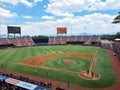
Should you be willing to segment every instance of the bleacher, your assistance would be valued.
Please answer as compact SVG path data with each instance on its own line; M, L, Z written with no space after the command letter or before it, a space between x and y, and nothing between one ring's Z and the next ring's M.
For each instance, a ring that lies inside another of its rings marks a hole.
M112 45L113 41L103 40L101 40L101 48L108 49L112 50Z
M25 38L25 39L29 45L35 45L35 44L32 38Z
M68 37L67 43L68 42L72 42L76 41L76 37L75 36L72 36Z
M32 38L28 37L24 38L20 37L22 38L0 38L0 45L13 44L16 46L30 46L35 45L34 40L33 42Z
M102 40L101 43L101 48L113 50L114 53L113 54L119 58L120 61L120 42L115 42L106 40Z
M0 45L4 45L8 44L8 43L7 39L3 38L0 38Z
M7 39L9 44L11 44L18 45L19 43L19 41L15 38L9 38Z
M120 42L114 42L113 44L112 42L112 47L114 52L117 56L119 59L120 61Z
M75 40L79 41L83 41L83 36L79 36L75 37L78 39Z
M100 40L101 39L97 36L72 36L66 37L68 36L64 37L63 36L59 37L61 36L58 36L54 37L50 37L49 40L49 44L53 45L62 44L67 44L67 42L82 42L91 44L91 42L99 42Z

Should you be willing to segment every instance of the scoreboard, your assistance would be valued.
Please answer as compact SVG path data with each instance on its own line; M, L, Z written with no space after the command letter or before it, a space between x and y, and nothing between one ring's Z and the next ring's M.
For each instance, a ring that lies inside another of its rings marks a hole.
M9 26L7 27L8 33L15 33L13 34L17 33L20 34L21 32L21 28L19 27L13 26Z
M58 27L57 30L57 34L67 34L67 28L65 27Z

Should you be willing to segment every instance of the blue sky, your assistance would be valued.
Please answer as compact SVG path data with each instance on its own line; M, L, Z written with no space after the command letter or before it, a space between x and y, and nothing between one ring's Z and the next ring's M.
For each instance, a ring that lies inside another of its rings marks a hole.
M67 35L71 35L71 31L73 35L79 35L84 32L92 34L108 34L115 33L119 31L120 31L120 25L118 24L111 24L113 18L117 16L119 11L120 11L120 0L73 0L75 1L71 0L0 0L0 33L3 34L7 34L7 26L19 26L21 27L22 35L28 35L32 36L37 35L56 35L56 28L59 27L67 27L67 31L68 31Z

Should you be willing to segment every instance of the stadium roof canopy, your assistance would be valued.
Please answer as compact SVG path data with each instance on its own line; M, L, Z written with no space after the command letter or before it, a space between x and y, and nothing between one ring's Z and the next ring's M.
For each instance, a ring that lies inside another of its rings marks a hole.
M118 13L119 15L114 18L112 23L114 24L119 23L120 23L120 12Z
M120 38L117 38L114 40L119 41L120 41Z

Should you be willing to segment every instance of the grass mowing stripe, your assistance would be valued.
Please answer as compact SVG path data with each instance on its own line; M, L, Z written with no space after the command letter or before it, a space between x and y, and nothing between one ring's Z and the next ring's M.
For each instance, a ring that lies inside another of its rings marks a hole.
M84 70L88 70L90 66L91 60L88 60L84 58L80 58L70 57L59 56L57 57L56 57L42 64L44 66L53 68L64 69L62 70L66 69L65 70L77 71L78 72ZM66 64L63 62L67 60L71 60L75 63L71 64Z
M8 50L2 51L0 49L0 58L4 56L5 55L7 55L9 51Z
M65 72L59 72L51 70L47 70L49 71L49 76L46 76L46 71L45 69L35 68L26 66L22 66L12 63L14 64L7 63L3 63L3 68L14 71L20 72L26 74L34 75L40 77L51 79L63 82L67 82L69 79L70 83L83 87L99 88L108 87L112 85L116 82L116 79L115 74L111 65L111 63L108 54L105 50L101 50L99 49L97 56L97 61L94 70L101 75L101 78L97 80L85 80L79 77L78 75L72 74ZM46 53L51 53L53 52L50 51L54 51L53 54L54 52L58 51L62 51L71 52L82 53L95 54L96 50L96 47L82 46L39 46L41 47L37 46L39 47L23 48L19 48L8 50L6 51L11 51L4 54L7 54L5 55L3 54L2 58L8 61L9 61L11 58L11 62L15 60L12 60L12 59L16 59L16 62L19 62L28 58L32 57L32 55L42 55ZM53 62L58 65L59 65L60 62L62 66L63 65L64 65L62 60L58 62ZM5 51L7 50L2 50L1 54L2 53L7 52ZM9 59L5 56L8 55L9 57ZM49 65L51 64L52 66L55 64L50 63ZM86 68L90 65L86 66L85 64L85 69ZM81 68L81 72L84 69L84 68ZM103 60L102 62L101 58L102 56ZM111 77L108 77L108 75L111 75ZM75 67L77 68L77 64ZM79 68L80 68L79 64L78 67ZM16 50L17 52L17 53L15 52ZM76 63L78 63L77 60ZM105 68L102 67L104 66ZM32 54L31 53L32 50ZM85 61L84 63L86 63ZM65 68L67 68L66 66ZM39 49L41 50L38 50ZM18 57L20 58L17 58Z
M16 50L11 50L13 51L9 51L0 58L3 60L9 60L13 58L14 57L14 53L18 54L16 52Z

